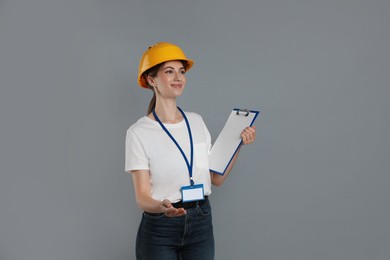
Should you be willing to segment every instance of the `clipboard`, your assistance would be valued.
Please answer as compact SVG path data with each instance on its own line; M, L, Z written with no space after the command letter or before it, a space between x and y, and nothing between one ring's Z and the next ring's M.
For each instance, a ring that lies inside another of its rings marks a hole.
M218 174L223 175L228 167L232 159L243 142L240 135L244 128L248 126L252 126L257 117L260 113L260 111L256 111L244 109L235 108L230 114L223 128L212 147L209 156L209 165L210 171Z

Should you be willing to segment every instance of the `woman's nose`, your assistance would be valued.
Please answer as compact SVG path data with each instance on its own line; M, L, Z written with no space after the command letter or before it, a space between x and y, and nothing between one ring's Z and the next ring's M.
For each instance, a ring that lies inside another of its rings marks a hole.
M175 73L175 78L174 79L178 81L181 81L182 79L182 74L178 72Z

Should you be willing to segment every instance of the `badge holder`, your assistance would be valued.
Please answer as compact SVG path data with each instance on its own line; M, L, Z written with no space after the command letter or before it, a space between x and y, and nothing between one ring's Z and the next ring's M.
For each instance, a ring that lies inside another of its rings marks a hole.
M182 197L182 201L185 202L189 202L193 201L204 200L204 191L203 184L195 184L197 185L187 186L183 186L181 189Z

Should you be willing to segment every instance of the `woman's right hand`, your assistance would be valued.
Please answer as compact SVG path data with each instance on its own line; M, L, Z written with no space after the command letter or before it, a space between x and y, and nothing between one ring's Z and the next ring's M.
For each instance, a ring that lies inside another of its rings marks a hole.
M186 214L186 212L184 208L174 208L170 201L168 199L164 199L162 202L161 206L162 208L162 212L166 215L164 216L171 217L178 217L182 216Z

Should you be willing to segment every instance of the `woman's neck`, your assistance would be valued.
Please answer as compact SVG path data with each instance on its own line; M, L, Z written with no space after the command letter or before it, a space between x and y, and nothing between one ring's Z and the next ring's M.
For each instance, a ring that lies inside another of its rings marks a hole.
M158 102L157 100L156 104L155 111L160 120L164 123L177 123L183 120L183 117L181 113L178 109L177 107L176 100L175 100L171 102ZM152 119L155 119L152 114L151 113Z

